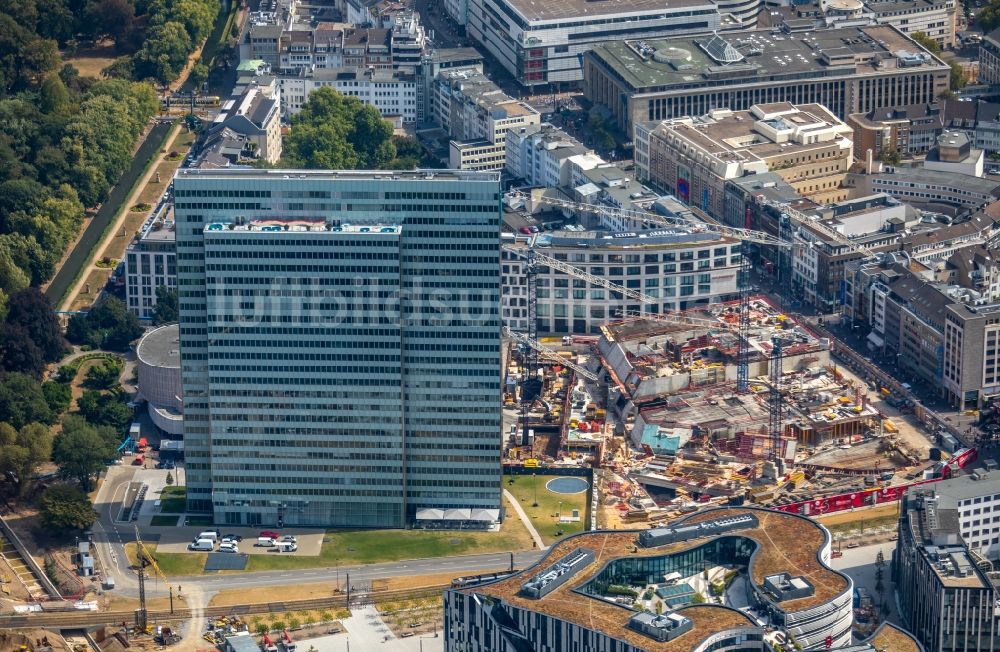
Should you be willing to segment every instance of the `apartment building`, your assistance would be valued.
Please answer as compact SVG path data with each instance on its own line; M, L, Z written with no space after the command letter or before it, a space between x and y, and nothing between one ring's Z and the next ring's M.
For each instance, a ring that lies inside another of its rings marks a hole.
M126 304L131 313L142 319L151 318L156 304L156 291L160 286L175 288L177 284L175 228L171 213L171 206L164 202L155 215L144 224L142 229L128 246L125 254Z
M459 169L490 170L499 171L505 167L506 138L509 130L540 124L540 113L527 104L510 97L481 72L467 69L441 71L434 82L434 119L450 136L449 151L450 168Z
M829 236L829 232L834 231L850 239L860 236L884 231L905 220L906 206L886 195L876 195L830 204L805 213L817 221L797 225L793 236L787 235L794 229L784 228L785 239L791 239L798 244L790 253L792 294L807 304L828 313L836 311L842 302L845 275L856 263L865 257L855 249ZM764 216L771 211L763 211Z
M226 102L218 115L209 128L209 134L225 129L244 137L251 143L257 157L269 163L275 163L281 158L282 148L280 97L268 96L259 86L249 86L240 97Z
M350 68L359 68L377 70L395 70L413 74L420 62L426 46L426 35L417 13L407 9L396 10L375 26L358 22L358 26L322 20L296 13L296 8L288 10L287 15L269 14L255 14L244 40L240 45L241 61L261 59L278 74L292 76L316 70Z
M569 231L558 230L535 237L536 249L547 256L564 261L591 274L662 300L659 305L641 304L553 269L542 267L537 276L537 330L542 333L598 333L606 321L641 312L670 312L733 299L738 296L737 275L741 258L741 246L738 241L712 233L690 233L686 228L671 229L647 229L616 233L608 230ZM527 282L524 259L505 250L502 254L502 314L505 324L515 330L527 330ZM523 239L505 235L513 246L527 246Z
M868 340L870 350L895 363L916 382L924 382L938 390L939 396L960 409L978 409L991 404L1000 393L1000 367L997 354L997 341L1000 336L1000 295L997 291L997 274L983 245L976 244L956 250L948 259L929 266L920 265L904 252L884 254L878 262L865 264L846 278L845 299L852 304L848 313L869 329Z
M499 173L447 172L248 170L180 170L174 179L177 234L181 372L184 391L186 480L189 511L211 514L215 523L235 526L404 527L420 509L459 509L471 520L496 520L500 507L500 352Z
M744 112L718 108L702 116L677 118L655 123L639 123L635 130L636 150L645 152L643 157L636 157L636 177L717 217L724 216L725 186L730 179L772 171L793 187L801 195L822 202L841 200L847 193L841 184L853 161L851 129L823 106L813 104L797 106L787 103L754 105Z
M974 650L989 652L1000 649L994 603L996 597L993 582L983 569L984 557L992 550L994 557L1000 540L1000 477L994 471L973 477L963 476L908 490L903 498L896 545L892 558L892 577L896 585L896 597L903 622L926 649L947 652Z
M583 78L581 56L597 44L624 39L668 38L694 34L709 34L721 27L720 10L715 3L704 0L678 0L667 5L653 0L627 0L611 3L570 0L552 3L536 2L529 0L447 0L445 7L458 23L465 25L466 32L503 66L521 84L529 87L550 84L577 86ZM748 15L753 9L735 1L732 8Z
M854 156L859 160L865 160L870 149L875 160L885 151L895 151L905 157L924 154L934 145L944 128L944 116L939 103L917 105L908 107L876 109L865 113L853 113L847 116L846 122L853 128Z
M923 33L938 42L942 49L952 49L955 45L956 15L956 0L883 0L866 2L866 6L871 11L876 22L892 26L908 36L918 32Z
M997 28L985 35L980 43L979 52L979 72L978 81L983 84L994 85L1000 84L1000 28Z
M283 104L282 108L286 119L299 112L311 93L318 88L329 87L344 95L358 98L362 103L373 106L378 109L383 118L402 124L411 124L417 122L417 80L414 75L395 72L390 70L355 68L304 70L298 77L280 77Z
M576 156L592 154L594 152L563 131L548 123L523 126L509 131L506 138L506 171L513 178L523 180L526 185L555 188L571 186L572 181L572 167L570 159Z
M839 118L876 109L931 103L949 87L950 68L895 28L885 25L820 30L777 36L761 32L637 41L633 40L607 41L584 54L584 93L588 100L608 108L620 128L629 133L638 123L705 114L718 107L744 112L754 105L787 102L797 105L822 104Z

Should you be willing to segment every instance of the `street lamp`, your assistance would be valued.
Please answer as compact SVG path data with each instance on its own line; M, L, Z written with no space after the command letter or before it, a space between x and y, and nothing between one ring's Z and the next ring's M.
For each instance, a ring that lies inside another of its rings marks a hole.
M532 477L533 477L534 495L533 507L538 507L539 505L537 498L537 474L533 472Z

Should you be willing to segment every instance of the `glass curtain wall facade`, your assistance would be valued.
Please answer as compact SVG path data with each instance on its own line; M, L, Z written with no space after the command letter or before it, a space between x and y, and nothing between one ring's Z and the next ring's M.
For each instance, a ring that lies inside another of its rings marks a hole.
M500 464L499 179L494 173L355 173L228 170L180 173L175 180L181 347L189 510L212 513L217 524L401 527L422 507L500 509Z
M719 565L729 565L748 566L753 553L758 547L755 541L746 537L721 537L698 547L668 555L651 557L634 557L617 559L611 562L592 579L579 589L583 593L595 596L606 596L608 587L613 585L636 586L644 586L662 582L665 575L676 572L685 577L695 575L706 569Z

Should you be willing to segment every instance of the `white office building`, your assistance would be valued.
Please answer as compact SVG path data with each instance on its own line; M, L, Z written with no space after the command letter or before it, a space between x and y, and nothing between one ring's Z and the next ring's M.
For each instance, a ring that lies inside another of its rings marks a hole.
M537 328L540 333L598 333L601 326L609 320L643 312L670 312L733 299L738 294L737 275L740 263L740 242L711 233L687 233L680 229L662 229L621 233L602 231L557 231L536 236L536 249L547 256L564 261L593 275L662 300L661 304L642 304L544 266L537 275ZM526 331L528 326L527 281L524 258L504 250L501 269L503 293L501 310L505 325L517 331ZM511 243L525 239L506 234Z
M460 24L465 24L467 33L500 62L519 83L526 86L565 83L576 85L583 80L582 55L595 45L612 40L659 38L712 33L720 28L720 8L707 0L682 0L666 3L655 0L626 0L622 2L594 2L586 0L568 0L561 2L536 2L532 0L446 0L445 7ZM739 2L739 13L747 9Z
M508 131L506 139L506 170L511 177L523 180L527 185L553 188L570 186L572 182L572 157L581 155L594 154L591 150L561 130L548 123L529 125Z
M429 173L230 169L217 171L183 170L175 177L181 358L188 509L211 514L218 524L338 527L404 527L420 509L458 510L473 521L497 518L500 505L500 465L499 174L447 171Z
M417 119L417 83L413 75L396 73L390 70L380 70L357 68L341 69L319 69L304 73L299 76L280 78L283 116L287 119L299 112L311 93L318 88L329 87L344 95L356 97L364 104L374 106L384 118L405 123L414 123Z
M440 71L433 85L432 117L450 135L449 150L449 165L455 169L485 170L498 171L505 168L506 137L509 131L540 123L540 113L529 105L510 97L482 73L472 69Z

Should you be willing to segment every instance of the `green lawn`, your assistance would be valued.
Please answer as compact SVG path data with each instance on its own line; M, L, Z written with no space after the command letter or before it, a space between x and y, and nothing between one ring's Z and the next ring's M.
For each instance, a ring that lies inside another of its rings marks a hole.
M177 525L178 521L178 516L174 515L155 515L151 520L151 526L166 526L173 527Z
M156 545L147 543L146 546L155 558L158 566L167 577L197 575L202 574L207 557L207 553L156 553ZM136 566L135 543L127 543L125 547L126 553L132 566Z
M504 523L500 532L478 532L391 530L334 531L327 533L319 556L250 555L247 571L294 569L358 565L412 559L442 557L455 555L524 550L530 547L530 539L522 524L515 517Z
M545 486L548 481L561 476L543 475L504 475L503 486L514 495L544 541L549 544L565 536L585 531L589 517L588 492L573 494L559 494L549 491ZM559 523L556 514L561 509L561 514L570 515L573 509L578 509L583 518L580 522ZM537 498L538 506L533 505ZM561 530L563 535L556 534Z
M170 486L164 488L161 493L160 498L161 503L160 508L160 512L164 514L180 514L184 512L186 508L186 487L180 486Z

